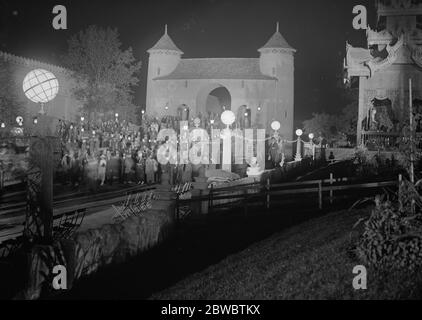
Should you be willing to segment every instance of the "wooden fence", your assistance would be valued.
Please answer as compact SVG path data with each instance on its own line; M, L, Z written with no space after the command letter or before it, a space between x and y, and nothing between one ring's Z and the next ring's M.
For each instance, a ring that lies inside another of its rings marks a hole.
M239 203L244 209L246 214L248 210L248 206L252 205L260 204L267 209L270 209L272 205L280 199L280 196L310 195L314 194L317 201L319 209L323 209L324 199L328 193L329 204L332 204L335 197L333 193L338 192L373 190L389 187L398 187L398 180L381 181L375 182L360 183L354 178L345 177L335 178L331 173L329 179L272 184L268 178L266 184L258 183L254 183L225 188L210 188L208 195L195 197L184 200L178 200L177 206L181 206L190 203L199 201L208 203L208 212L210 213L215 209L227 207L232 207ZM224 201L225 205L214 205L218 201Z

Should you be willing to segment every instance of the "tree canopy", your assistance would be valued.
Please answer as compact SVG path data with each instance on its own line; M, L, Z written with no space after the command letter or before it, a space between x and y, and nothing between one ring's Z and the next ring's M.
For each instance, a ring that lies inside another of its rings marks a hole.
M122 51L118 30L109 28L105 29L95 26L90 26L86 30L82 31L71 37L68 43L68 52L64 59L66 67L73 71L76 82L74 93L77 99L83 103L84 111L89 115L97 114L99 112L119 112L123 115L126 114L129 118L128 110L133 109L133 87L137 85L139 81L139 73L141 66L141 62L135 59L131 48Z
M355 135L357 128L357 121L358 111L354 103L353 103L343 108L341 114L337 115L330 114L324 113L314 113L312 118L303 122L303 127L305 132L309 133L313 133L316 135L321 135L328 140L338 140L345 136Z

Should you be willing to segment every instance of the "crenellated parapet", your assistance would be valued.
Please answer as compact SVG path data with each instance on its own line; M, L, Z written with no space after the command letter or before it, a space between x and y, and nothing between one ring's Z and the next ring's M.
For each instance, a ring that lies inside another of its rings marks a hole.
M42 62L32 59L23 57L0 51L0 57L5 61L10 62L16 65L21 65L26 67L35 69L42 68L46 69L54 73L60 73L64 75L69 75L71 74L71 70L58 66Z

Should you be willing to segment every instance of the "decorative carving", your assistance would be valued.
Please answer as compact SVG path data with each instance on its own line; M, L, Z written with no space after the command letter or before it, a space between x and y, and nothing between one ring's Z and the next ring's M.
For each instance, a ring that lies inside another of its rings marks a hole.
M418 46L411 46L411 55L412 59L415 63L417 65L422 68L422 47Z
M388 45L386 49L388 53L388 55L386 59L379 61L375 59L372 60L366 63L366 64L369 68L371 71L371 75L380 70L391 65L397 60L398 54L399 49L403 46L404 42L404 36L402 35L396 43L392 46Z
M369 28L367 30L367 34L368 46L375 44L383 44L388 45L392 42L393 38L392 34L387 30L383 30L378 32Z

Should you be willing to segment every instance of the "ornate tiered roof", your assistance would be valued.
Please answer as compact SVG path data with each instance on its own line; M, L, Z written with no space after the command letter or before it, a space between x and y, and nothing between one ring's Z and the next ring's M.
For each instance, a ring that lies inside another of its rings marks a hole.
M349 77L358 76L365 76L370 77L375 73L395 63L397 60L401 51L404 50L404 37L403 35L392 45L387 45L385 48L386 52L386 56L384 59L378 56L372 56L370 49L356 48L348 44L346 46L346 51L345 68L347 69ZM413 54L412 57L417 62ZM417 50L416 46L413 50Z
M384 29L378 31L368 28L367 33L367 41L369 49L359 48L355 48L347 43L346 50L345 67L349 77L358 76L365 76L370 77L375 73L388 67L394 64L415 64L422 68L422 31L412 18L406 16L413 16L422 14L422 4L420 0L386 0L377 2L378 17L386 17L386 24Z
M163 35L154 46L147 51L148 52L150 53L154 51L173 51L182 54L184 53L178 48L170 37L167 32L167 24L165 27L165 32Z
M265 75L261 73L258 58L202 58L200 59L182 59L174 71L169 75L156 78L154 80L163 80L208 79L244 79L267 80L276 80L276 78Z

